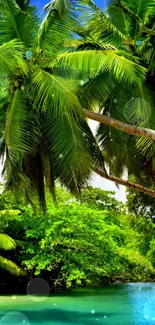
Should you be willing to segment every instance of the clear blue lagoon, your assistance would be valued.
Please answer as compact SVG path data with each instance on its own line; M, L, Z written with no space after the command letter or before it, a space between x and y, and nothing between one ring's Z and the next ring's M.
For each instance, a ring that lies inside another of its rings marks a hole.
M155 283L138 283L134 284L116 284L100 289L82 289L72 290L68 292L58 292L48 297L31 297L26 295L20 296L0 296L0 325L51 325L51 324L56 325L104 325L129 324L138 325L155 324Z

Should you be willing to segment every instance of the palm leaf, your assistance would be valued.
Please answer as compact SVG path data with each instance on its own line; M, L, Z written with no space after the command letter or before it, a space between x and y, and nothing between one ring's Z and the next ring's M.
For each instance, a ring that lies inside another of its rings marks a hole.
M16 276L24 276L25 274L25 272L13 262L1 256L0 257L0 266L3 270L4 269L10 273Z
M58 56L56 60L56 64L60 64L61 65L65 64L69 66L73 66L80 71L82 71L85 76L89 76L96 75L102 71L110 73L114 75L115 79L122 82L126 82L130 84L135 83L140 83L140 81L145 79L145 75L146 71L143 67L131 61L124 56L131 57L125 53L121 51L121 52L109 50L101 51L96 51L90 50L88 51L84 51L80 52L78 51L74 53L66 53Z
M0 0L1 13L0 28L0 41L5 42L7 42L16 38L17 39L22 42L27 46L25 47L31 48L37 29L38 29L37 25L37 20L34 13L33 14L27 9L26 11L22 11L20 7L18 5L16 1L12 0Z
M33 128L34 124L33 124L35 120L32 121L33 113L27 103L22 91L17 89L13 94L8 110L6 123L5 130L5 142L8 152L10 160L14 161L18 161L21 157L21 153L32 151L34 151L38 143L38 137L37 130ZM30 124L32 128L30 131Z
M67 25L65 21L61 21L55 12L51 12L46 15L41 24L39 29L37 38L36 43L36 48L38 52L42 50L47 51L45 52L55 54L63 46L65 38L68 39L72 36L71 35ZM56 44L55 40L57 40Z
M54 54L58 51L63 51L63 47L64 41L73 38L73 33L83 30L78 21L78 16L75 12L78 8L78 2L75 6L75 2L71 0L55 0L48 3L44 8L47 12L41 24L38 32L37 41L37 49L39 50L41 49ZM54 41L57 40L57 42Z
M9 216L7 215L11 216L15 216L20 214L22 212L19 210L12 210L8 209L10 210L0 210L0 216Z
M109 16L107 15L99 8L97 6L93 1L89 0L88 0L81 1L87 4L87 13L84 7L84 19L88 33L91 37L97 41L98 41L113 45L120 48L121 44L126 43L127 40L125 35L121 32L120 28L118 29L113 22ZM119 19L120 21L120 17L119 15Z
M7 43L0 46L0 67L1 75L2 75L14 74L20 69L21 73L27 74L27 70L28 71L26 62L23 59L23 46L19 41L15 40L11 40L11 41Z
M50 1L44 8L45 9L49 9L49 11L55 10L58 14L60 18L66 17L66 15L69 9L72 9L72 5L71 7L72 2L69 0L52 0L54 1Z
M4 250L11 250L16 248L16 244L14 240L12 238L5 234L0 234L0 248Z
M110 22L116 27L117 31L119 31L124 35L129 35L128 30L128 23L125 15L121 8L117 7L119 6L112 5L108 7L107 11L110 17ZM114 32L116 33L114 29L113 27ZM123 36L122 39L123 41Z
M126 167L130 174L132 170L138 176L140 171L144 168L144 156L137 146L137 144L140 139L136 139L119 131L105 125L100 124L97 131L97 138L101 146L104 158L109 167L111 172L118 177L122 176L125 167ZM103 111L103 114L106 114L125 123L131 124L138 125L149 126L149 121L151 120L150 109L148 112L149 105L146 100L150 101L149 100L149 96L145 89L142 94L141 88L132 89L124 87L123 85L117 85L113 90L113 94L110 99L108 98ZM143 93L143 97L144 98L140 97ZM144 97L145 93L146 97Z
M33 75L31 80L30 87L31 87L30 92L36 106L38 106L45 110L50 107L56 110L59 117L65 111L72 114L80 114L81 110L80 104L76 95L77 90L80 83L76 78L75 80L67 78L62 77L57 74L47 72L41 69L37 69Z
M101 154L98 148L96 148L96 142L87 124L84 120L79 119L78 121L74 118L70 119L65 113L62 119L57 119L52 112L53 111L48 110L46 116L43 120L43 124L42 125L44 130L46 142L47 149L49 150L50 156L52 163L52 167L54 175L54 179L59 179L59 181L69 189L72 193L77 194L87 181L88 180L95 161L97 160L96 155L101 163L103 168L103 158L101 158Z
M1 156L3 155L4 159L3 174L6 178L5 189L19 189L22 193L29 185L29 181L23 171L23 155L30 153L36 154L38 148L38 144L40 140L40 134L39 130L34 113L33 109L30 104L25 98L25 97L21 90L17 89L12 95L11 101L8 110L6 117L5 129L3 137L1 144Z
M111 77L109 73L100 72L102 73L98 74L95 78L94 76L81 88L79 96L81 102L83 106L84 107L95 110L99 111L99 108L103 109L104 104L110 97L111 99L111 94L115 92L117 82L116 81L113 77Z
M46 209L45 190L45 183L44 181L45 173L43 161L43 150L40 144L39 146L38 146L38 150L36 153L26 154L24 155L22 163L23 167L23 171L24 175L28 178L28 187L26 183L26 187L24 179L22 185L25 189L28 202L32 202L31 197L36 197L36 195L39 199L40 204L44 211L44 213Z
M123 1L125 5L126 6L130 8L132 10L144 21L145 21L146 17L149 11L150 14L150 10L153 10L153 4L155 3L154 0L138 0L136 1L126 0L124 1Z
M66 41L64 45L69 52L73 51L73 52L77 51L88 50L113 50L115 49L114 46L111 45L107 43L102 43L98 41L96 41L89 39L88 40L82 39L74 39L72 40Z

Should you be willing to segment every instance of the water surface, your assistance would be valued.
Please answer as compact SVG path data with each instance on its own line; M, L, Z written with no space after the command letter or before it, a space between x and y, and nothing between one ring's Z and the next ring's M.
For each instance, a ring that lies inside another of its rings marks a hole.
M0 296L0 325L53 325L102 325L106 324L115 325L119 324L148 325L155 324L155 283L138 283L136 284L128 284L112 285L108 287L100 289L79 289L68 292L60 292L44 298L46 299L43 301L34 301L33 298L26 295L20 296Z

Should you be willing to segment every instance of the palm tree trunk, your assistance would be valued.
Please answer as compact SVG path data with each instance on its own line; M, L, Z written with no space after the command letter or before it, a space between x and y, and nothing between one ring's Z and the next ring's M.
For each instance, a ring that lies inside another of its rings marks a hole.
M95 173L104 178L114 182L116 183L127 187L132 188L140 192L146 193L146 194L155 198L155 191L149 188L147 188L141 185L131 182L130 182L127 180L123 180L114 176L109 175L104 173L104 172L99 169L95 167L93 170Z
M142 136L148 138L149 138L154 141L155 141L155 130L145 128L132 125L124 123L120 121L113 118L106 116L108 115L103 115L99 113L92 112L87 110L84 110L84 116L89 119L100 122L100 123L111 126L112 127L126 133L130 135Z

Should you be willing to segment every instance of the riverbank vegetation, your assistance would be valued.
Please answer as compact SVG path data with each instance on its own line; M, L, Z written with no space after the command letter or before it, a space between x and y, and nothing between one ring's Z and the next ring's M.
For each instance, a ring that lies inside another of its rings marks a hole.
M127 213L126 206L119 202L113 197L113 193L90 187L82 191L82 202L76 200L65 190L57 187L58 207L55 207L51 201L49 193L47 193L47 212L46 217L36 203L35 212L30 206L26 206L21 202L15 205L14 198L10 199L10 195L1 195L0 200L0 225L1 231L15 239L24 242L22 247L17 247L15 251L2 251L2 255L10 259L25 271L26 275L16 277L1 269L1 279L0 281L1 291L8 292L24 292L27 282L32 278L36 276L42 277L48 281L52 290L56 290L62 288L66 288L88 286L101 286L107 283L118 281L127 282L151 281L155 281L155 265L154 260L155 252L154 243L155 225L152 219ZM6 211L12 207L18 211L13 212Z

